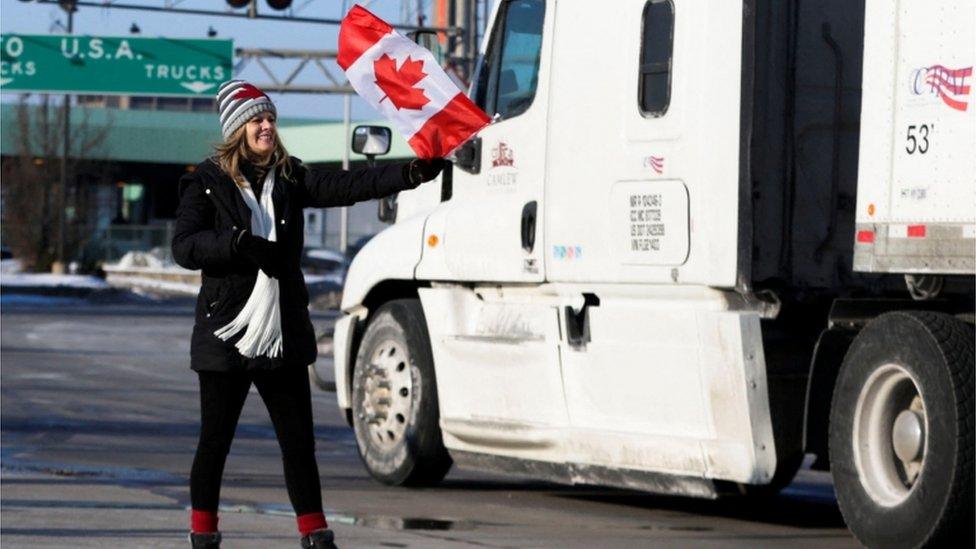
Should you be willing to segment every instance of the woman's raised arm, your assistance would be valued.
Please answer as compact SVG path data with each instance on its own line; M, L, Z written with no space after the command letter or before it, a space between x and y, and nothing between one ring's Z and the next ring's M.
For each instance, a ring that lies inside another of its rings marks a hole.
M317 207L348 206L357 202L385 197L394 193L415 188L421 183L433 179L440 171L445 163L441 158L432 160L414 160L408 163L388 164L380 167L351 170L327 170L311 169L296 161L297 177L301 183L300 191L303 195L302 207Z

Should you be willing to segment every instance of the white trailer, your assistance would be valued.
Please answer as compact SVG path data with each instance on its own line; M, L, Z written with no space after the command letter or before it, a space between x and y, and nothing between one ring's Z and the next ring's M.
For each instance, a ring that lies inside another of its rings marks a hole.
M566 482L616 486L701 497L774 492L791 480L805 454L817 456L813 466L832 470L840 508L853 532L867 545L930 545L973 530L973 343L976 111L971 72L976 60L976 1L882 0L628 0L605 6L565 0L500 0L494 10L470 96L496 120L462 148L440 182L399 195L395 224L372 239L351 264L334 336L337 397L356 433L362 459L373 476L387 484L429 484L441 480L452 464Z
M856 217L857 225L854 267L855 271L922 274L975 273L973 253L976 224L976 108L973 93L974 50L976 46L976 8L972 2L911 3L868 2L868 21L877 22L866 30L861 143Z

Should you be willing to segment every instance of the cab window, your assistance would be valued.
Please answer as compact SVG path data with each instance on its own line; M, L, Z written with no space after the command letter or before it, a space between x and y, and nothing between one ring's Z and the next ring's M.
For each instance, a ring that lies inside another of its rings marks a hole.
M490 115L498 114L503 118L511 118L526 111L533 101L537 87L542 41L542 32L545 6L543 0L508 0L500 7L501 11L486 53L480 64L476 77L474 91L475 102Z
M653 117L664 116L670 104L674 16L674 8L672 0L650 0L644 7L642 19L642 34L638 99L641 112L644 116Z

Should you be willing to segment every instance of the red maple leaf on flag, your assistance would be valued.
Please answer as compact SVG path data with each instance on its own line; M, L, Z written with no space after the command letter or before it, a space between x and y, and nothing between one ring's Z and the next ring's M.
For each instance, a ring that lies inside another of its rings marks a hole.
M427 76L423 69L423 60L412 60L409 55L398 70L396 66L396 60L385 54L374 61L374 71L376 78L376 83L386 95L380 102L388 97L397 110L404 109L419 110L431 100L424 94L423 89L415 87L415 84Z

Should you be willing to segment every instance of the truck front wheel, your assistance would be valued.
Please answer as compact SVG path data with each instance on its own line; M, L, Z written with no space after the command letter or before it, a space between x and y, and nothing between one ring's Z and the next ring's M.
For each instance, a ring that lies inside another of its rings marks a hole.
M869 323L855 339L845 357L835 385L830 416L829 451L832 474L839 507L851 531L868 547L927 547L961 536L966 540L972 537L974 448L974 348L972 327L948 315L937 312L888 312Z
M360 455L369 473L380 482L390 485L421 486L437 484L447 473L453 463L443 444L439 423L439 411L432 356L424 314L419 301L414 298L390 301L379 308L368 323L355 361L352 391L353 423Z

